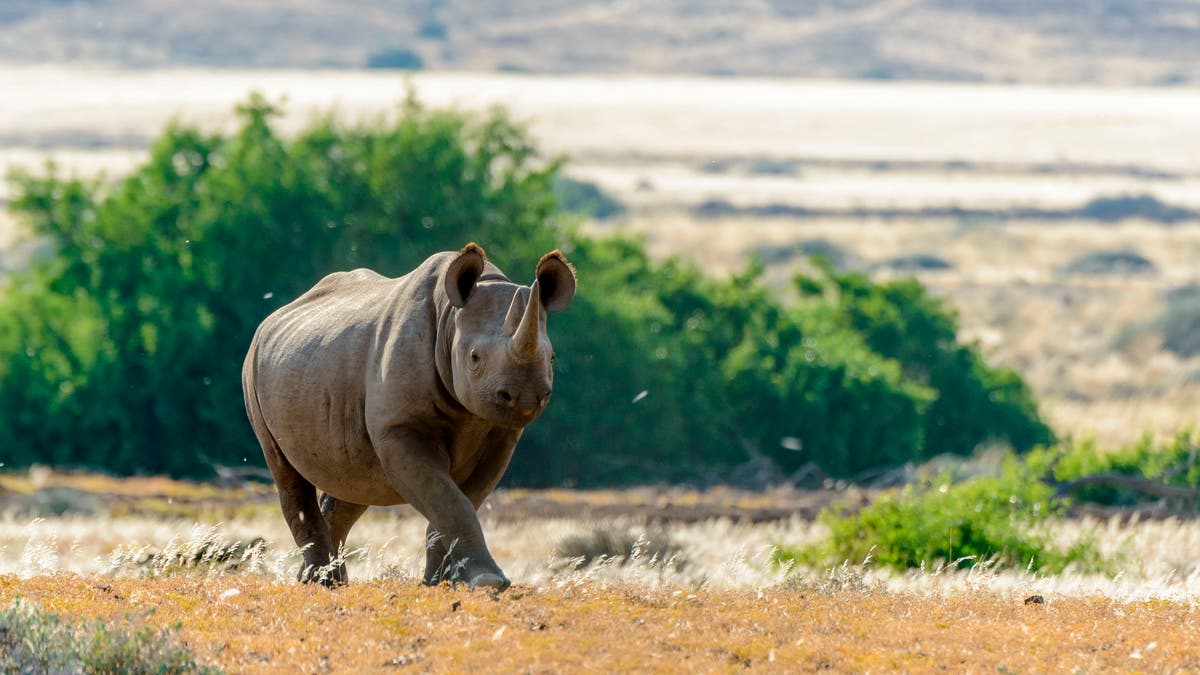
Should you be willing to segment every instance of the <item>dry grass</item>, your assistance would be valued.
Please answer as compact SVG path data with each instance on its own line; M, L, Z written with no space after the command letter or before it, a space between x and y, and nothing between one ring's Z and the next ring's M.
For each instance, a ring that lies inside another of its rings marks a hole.
M772 563L774 548L813 545L826 535L826 529L812 519L818 504L863 499L851 491L820 493L786 490L756 494L722 489L702 492L674 489L617 491L499 491L484 504L481 514L491 551L510 577L519 584L618 583L649 589L767 590L787 580L826 578L829 569L782 570ZM187 512L132 511L98 493L79 490L102 504L93 512L37 517L15 508L22 496L0 499L0 573L27 577L65 573L113 578L136 578L253 576L284 583L294 578L301 560L271 494L160 479L129 479L118 488L124 497L165 500L207 489L209 505ZM862 582L897 591L914 590L934 594L955 594L969 589L1079 596L1099 593L1125 602L1159 597L1191 602L1200 599L1200 521L1175 519L1137 520L1092 517L1062 521L1056 533L1066 543L1088 534L1098 541L1103 555L1122 560L1111 575L1072 572L1044 577L1019 570L997 571L984 564L962 573L929 560L926 569L901 574L867 565L851 567ZM370 510L352 532L345 555L353 580L419 579L423 565L424 519L407 507ZM602 559L580 568L565 557L580 555L577 543L599 530L609 533L612 541L631 542L632 560ZM107 480L84 475L51 474L47 488L105 485ZM22 483L20 476L0 475L0 487Z
M38 601L51 612L180 626L176 635L202 661L236 672L375 672L408 665L432 672L560 672L564 671L723 672L749 668L766 671L978 671L1000 669L1023 672L1120 671L1175 672L1200 669L1200 611L1194 603L1155 600L1123 603L1100 597L1046 598L1045 604L1025 603L1023 594L968 591L950 596L933 596L919 592L892 592L837 583L786 586L754 591L652 590L621 584L538 583L517 585L500 597L448 587L425 588L410 580L375 580L332 591L253 577L134 580L60 574L27 578L0 575L0 604L18 596Z
M756 523L736 518L739 513L806 503L804 493L664 490L574 492L565 490L498 492L481 512L492 552L516 585L499 597L460 588L420 586L425 521L407 509L371 510L354 530L346 554L352 584L335 592L293 582L300 560L281 517L260 488L239 490L163 479L113 479L35 471L32 476L0 475L0 493L35 489L112 490L127 499L177 499L191 494L215 503L189 517L95 513L31 519L0 508L0 608L20 596L53 613L155 627L179 626L176 636L200 661L236 672L376 672L404 665L437 672L579 671L720 672L750 668L773 672L830 669L841 671L1009 670L1047 672L1110 670L1185 671L1200 668L1200 648L1193 638L1200 625L1200 520L1081 519L1062 522L1057 533L1067 542L1087 532L1098 539L1105 555L1123 554L1122 568L1114 575L1036 575L1019 570L997 571L983 564L963 571L935 563L903 574L849 562L833 569L780 569L770 562L775 545L811 545L825 535L823 527L798 517ZM628 558L599 559L581 568L562 557L572 543L599 529L628 546ZM726 516L694 521L654 520L671 505L723 509ZM211 516L231 510L218 504L241 500L257 507L217 523ZM1044 604L1023 602L1036 594Z

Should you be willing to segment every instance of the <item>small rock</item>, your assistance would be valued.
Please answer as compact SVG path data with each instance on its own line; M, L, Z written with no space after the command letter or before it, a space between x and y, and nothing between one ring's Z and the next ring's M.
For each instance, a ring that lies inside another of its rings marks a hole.
M452 603L451 608L451 612L455 612L462 608L462 602L457 600Z
M1043 596L1039 595L1033 595L1025 598L1024 603L1026 605L1041 604L1045 603Z

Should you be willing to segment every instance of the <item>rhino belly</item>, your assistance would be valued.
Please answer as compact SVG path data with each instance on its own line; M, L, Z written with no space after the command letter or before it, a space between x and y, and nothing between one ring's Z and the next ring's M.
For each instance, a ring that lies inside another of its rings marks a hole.
M360 407L324 388L314 388L310 379L306 388L297 381L292 388L278 382L269 391L290 392L264 396L260 391L260 402L267 427L287 461L308 481L322 491L342 500L364 505L395 505L405 501L391 486L365 431Z
M405 503L404 499L392 488L383 469L373 451L333 444L316 444L292 443L292 448L285 448L281 442L281 448L288 460L303 477L323 492L345 501L358 504L385 506Z

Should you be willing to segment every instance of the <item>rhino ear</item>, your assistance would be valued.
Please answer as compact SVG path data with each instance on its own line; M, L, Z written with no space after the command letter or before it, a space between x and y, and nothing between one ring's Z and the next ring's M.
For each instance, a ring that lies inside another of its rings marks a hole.
M576 292L576 277L573 267L559 250L554 250L541 258L537 266L535 276L538 283L541 302L546 311L552 313L561 311L569 305Z
M483 271L486 258L486 253L477 243L471 242L460 251L458 255L447 267L443 281L445 291L452 305L460 308L464 306L476 283Z

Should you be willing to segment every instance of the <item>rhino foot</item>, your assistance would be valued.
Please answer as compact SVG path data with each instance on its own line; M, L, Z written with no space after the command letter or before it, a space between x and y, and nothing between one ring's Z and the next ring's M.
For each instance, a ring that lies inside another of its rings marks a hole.
M299 582L306 584L315 583L328 588L335 588L347 585L348 577L344 565L329 565L319 566L308 564L302 566L297 576Z
M478 587L489 588L498 593L508 589L511 585L511 581L501 574L496 574L488 572L476 574L468 583L468 588L473 590Z

